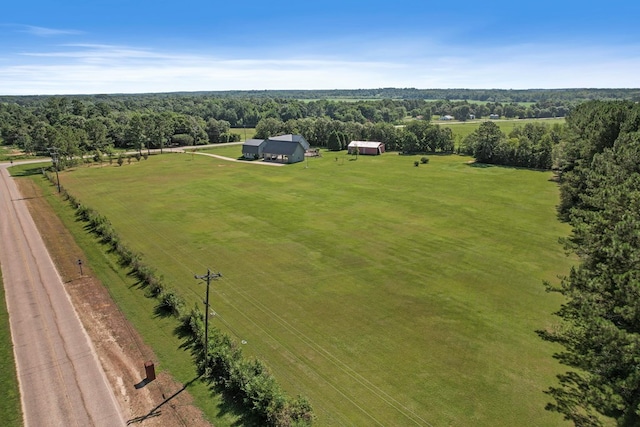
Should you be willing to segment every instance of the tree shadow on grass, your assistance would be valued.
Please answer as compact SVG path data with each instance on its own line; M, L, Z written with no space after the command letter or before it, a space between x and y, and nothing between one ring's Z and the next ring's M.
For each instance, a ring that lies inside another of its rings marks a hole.
M42 175L44 167L40 166L35 166L33 167L22 169L13 169L11 172L11 176L14 177L27 177L37 175Z
M478 162L472 161L465 163L468 167L479 168L483 169L486 168L494 168L514 170L523 170L544 173L549 173L553 171L546 169L540 169L522 166L495 164L480 163Z
M179 347L182 350L189 351L195 363L200 374L200 380L206 384L211 396L220 396L220 402L217 407L219 416L229 415L238 419L230 425L236 427L243 426L256 427L265 425L265 422L251 412L240 395L229 392L224 386L221 379L216 380L216 375L214 371L206 375L203 374L203 366L198 366L198 356L200 356L203 348L203 343L197 339L190 324L181 321L178 326L174 329L174 334L179 337L182 341Z
M473 162L469 163L465 163L467 166L475 168L480 168L482 169L487 168L491 168L496 167L496 165L483 163Z
M246 405L241 397L228 391L221 385L209 379L202 378L202 381L207 383L207 386L211 395L216 395L221 396L220 402L217 406L219 416L230 415L238 419L230 425L236 427L242 426L251 427L260 427L265 425L265 420L262 420L248 410Z
M160 318L170 318L168 317L178 318L180 311L182 305L176 307L170 304L171 302L161 297L160 296L158 303L154 309L154 313L155 317Z
M154 309L154 313L155 317L163 318L167 318L175 316L174 315L174 310L169 306L160 301L155 307Z

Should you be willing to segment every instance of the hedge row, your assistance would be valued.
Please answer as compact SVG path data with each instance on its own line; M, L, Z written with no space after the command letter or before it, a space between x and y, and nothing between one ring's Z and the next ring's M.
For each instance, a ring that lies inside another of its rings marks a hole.
M222 389L228 396L241 400L247 409L259 420L261 425L278 427L293 426L310 426L314 418L312 407L306 398L302 396L294 398L287 396L268 369L261 361L244 357L241 348L226 334L214 327L209 326L208 357L205 361L204 340L204 317L201 311L196 308L180 318L180 335L187 338L187 347L191 349L199 372L206 380Z
M191 349L198 371L208 382L220 387L229 396L234 398L239 397L248 411L265 425L277 427L302 426L311 426L314 416L311 406L307 399L301 396L294 399L286 395L273 376L261 361L244 357L240 348L230 337L216 328L210 327L207 352L209 357L205 359L204 342L204 317L197 307L185 313L185 300L166 285L163 278L157 275L154 269L143 262L141 255L128 248L123 242L107 218L80 202L62 186L59 191L75 210L78 218L87 223L90 229L117 255L122 266L130 268L140 282L140 286L146 290L147 296L157 298L159 302L156 311L166 315L171 315L180 320L179 333L186 341L186 347ZM53 175L47 172L46 177L55 184Z

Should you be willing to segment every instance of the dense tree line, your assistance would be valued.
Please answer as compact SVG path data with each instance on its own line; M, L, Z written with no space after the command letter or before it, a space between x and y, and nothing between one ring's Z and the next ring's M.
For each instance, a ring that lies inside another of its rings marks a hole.
M559 412L578 426L602 426L601 415L612 418L621 426L640 426L640 105L630 102L588 102L576 108L567 119L568 136L560 149L561 193L560 216L572 225L572 234L565 242L567 248L579 256L580 262L557 286L547 285L549 290L563 295L567 299L557 314L562 322L559 327L539 332L543 339L560 344L563 350L554 356L571 370L559 376L559 384L546 391L553 399L546 409Z
M228 128L255 127L260 120L272 118L284 121L324 117L345 122L402 124L407 117L429 120L433 116L451 115L460 120L488 117L491 113L508 118L536 118L565 116L576 102L543 100L527 105L497 100L482 102L470 102L466 99L444 100L374 98L363 100L301 99L263 97L228 97L208 94L143 94L139 95L109 95L42 97L33 96L17 97L0 97L0 135L7 143L37 148L44 137L55 141L57 133L82 141L98 150L105 140L117 147L133 147L143 144L147 147L157 148L175 138L179 143L221 142L233 139ZM135 129L139 122L135 115L140 115L145 129ZM107 130L105 137L100 136L105 126Z
M43 102L30 106L23 106L16 104L0 104L0 136L5 144L15 145L28 153L46 154L49 148L57 148L63 161L88 153L109 153L113 148L134 149L140 152L144 149L161 149L171 144L191 145L239 140L239 135L230 133L230 122L210 118L206 120L200 117L168 110L156 111L140 108L114 108L112 104L100 103L87 103L78 99L70 99L66 97L50 97Z
M505 103L499 102L487 102L485 103L462 101L437 100L430 103L430 107L433 114L437 116L444 116L448 115L453 116L456 120L465 121L472 118L478 119L485 118L495 115L509 119L513 119L565 117L568 113L578 102L552 101L539 102L529 105L521 104L514 102Z
M58 149L62 163L76 157L90 153L110 153L113 148L136 150L141 154L143 150L160 149L172 144L187 145L235 141L240 136L229 131L232 125L244 124L247 119L256 127L258 139L281 133L299 133L304 135L313 146L325 147L332 132L336 131L354 140L375 140L387 143L388 149L414 152L453 151L453 144L450 132L429 123L431 111L424 101L366 101L350 103L323 100L314 102L266 100L206 99L142 96L105 101L95 96L96 102L67 97L50 97L28 105L0 104L0 135L4 143L19 147L28 153L46 154L48 149L54 147ZM403 123L410 112L423 118L422 125L409 125L405 131L392 123ZM417 129L421 126L428 128L429 132ZM407 137L411 143L405 147Z
M258 98L302 99L312 100L325 99L350 100L359 99L375 100L386 99L407 99L430 100L450 99L455 100L471 100L485 102L524 102L531 103L551 101L569 101L608 100L612 99L623 100L640 100L640 89L602 88L541 89L523 89L519 90L507 89L428 89L406 88L372 88L368 89L303 90L249 90L182 92L158 94L150 95L166 97L174 96L195 95L219 98ZM0 96L0 102L13 102L15 98L26 99L38 98L36 96L24 96L20 97ZM119 97L135 97L139 95L115 95ZM110 95L96 95L105 98Z
M468 135L463 141L460 148L462 153L474 156L477 162L540 169L552 169L554 148L562 142L564 137L564 129L560 124L549 125L542 123L528 123L523 126L516 126L508 136L492 121L487 121L480 124L477 130Z
M110 153L113 148L137 150L161 149L169 145L192 145L236 141L240 136L229 131L233 127L256 127L258 138L281 133L299 133L304 135L312 145L326 147L333 131L343 138L354 140L374 140L385 142L389 150L416 152L453 151L451 133L429 123L432 116L452 115L459 120L478 119L494 114L508 118L519 118L565 116L576 106L576 98L565 102L539 96L537 103L524 105L511 101L470 102L466 99L429 101L409 97L405 99L377 99L341 101L328 99L299 100L289 98L214 96L210 93L195 94L102 95L42 97L3 97L0 106L0 135L3 143L17 146L28 152L45 154L48 148L57 147L63 161L88 153ZM477 140L463 146L472 155L478 147L482 161L538 168L550 168L550 150L559 140L559 131L525 127L519 134L498 137L495 147L478 145ZM593 96L605 94L631 96L634 92L630 90L619 92L584 92ZM482 91L456 93L453 89L445 94L460 96L464 94L478 96ZM407 122L411 118L425 122L419 125ZM399 91L413 94L408 88ZM362 91L362 96L373 92ZM496 90L485 93L502 93Z

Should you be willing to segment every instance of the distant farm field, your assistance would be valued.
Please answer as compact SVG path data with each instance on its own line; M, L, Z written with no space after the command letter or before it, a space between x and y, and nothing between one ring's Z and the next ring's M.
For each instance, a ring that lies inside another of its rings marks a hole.
M252 139L254 137L255 133L255 128L231 128L229 133L234 133L240 135L241 140L244 141L248 139Z
M457 144L468 135L477 129L481 123L488 120L479 120L464 122L448 122L435 119L431 122L439 125L442 127L449 127L452 131ZM554 124L565 124L565 118L555 118L553 119L505 119L491 120L500 128L502 132L508 135L512 132L515 127L519 126L523 126L527 123L542 123L550 126Z
M475 426L518 425L558 426L562 417L543 410L547 399L543 392L561 369L551 356L555 348L539 339L534 330L549 327L554 321L551 314L562 301L545 291L542 282L567 272L571 263L556 240L570 231L554 217L559 194L550 173L470 164L470 157L432 155L428 165L413 166L417 158L389 153L377 157L336 155L324 151L323 157L284 167L268 167L250 163L230 162L196 154L167 154L127 165L85 168L61 173L60 180L72 195L109 218L120 235L192 305L202 306L204 286L193 278L209 268L224 275L211 286L212 323L239 341L244 340L243 351L263 359L289 393L307 395L315 410L318 425ZM224 155L233 154L233 147L224 147Z

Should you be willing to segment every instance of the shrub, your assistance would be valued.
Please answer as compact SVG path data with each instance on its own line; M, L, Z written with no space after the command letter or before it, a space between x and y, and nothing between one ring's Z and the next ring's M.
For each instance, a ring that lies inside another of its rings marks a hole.
M165 290L160 293L160 303L159 305L161 309L179 318L185 305L184 299L177 295L174 291L169 289L170 290Z
M421 163L423 164L427 164L429 162L429 158L425 156L423 156L420 160Z
M419 161L414 161L414 166L417 167L419 166Z
M102 163L103 159L102 156L102 152L101 154L100 150L96 150L93 157L93 161L97 163Z
M194 139L191 135L187 134L176 134L171 137L171 143L180 146L187 146L194 145Z

